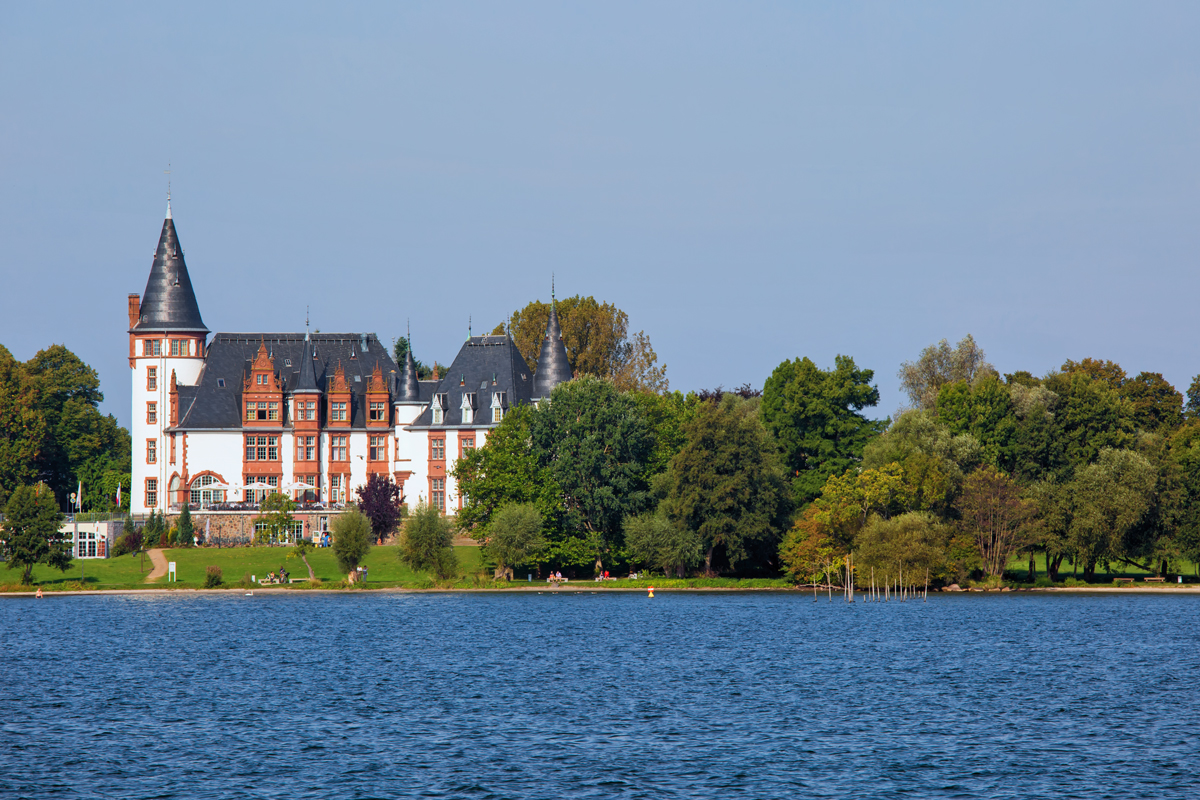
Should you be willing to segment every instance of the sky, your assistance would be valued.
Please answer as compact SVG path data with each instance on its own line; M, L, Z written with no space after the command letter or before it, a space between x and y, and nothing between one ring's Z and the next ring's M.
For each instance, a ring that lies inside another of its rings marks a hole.
M649 336L675 390L762 384L779 363L804 356L829 369L839 353L872 370L882 398L871 416L886 417L904 402L896 371L928 345L973 334L999 371L1042 374L1084 356L1115 360L1130 373L1159 372L1182 391L1198 372L1196 296L1200 293L1200 4L1193 2L638 2L626 3L227 3L0 3L0 342L22 361L53 343L64 344L100 372L104 412L130 423L126 295L143 292L164 215L169 166L174 217L204 320L212 331L298 331L308 309L314 329L401 336L410 323L416 357L448 364L472 327L485 332L531 300L579 294L614 303Z

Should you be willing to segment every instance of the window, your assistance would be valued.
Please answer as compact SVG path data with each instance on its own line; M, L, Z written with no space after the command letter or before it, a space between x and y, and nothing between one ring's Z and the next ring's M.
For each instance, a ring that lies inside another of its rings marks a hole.
M347 419L346 412L346 408L347 404L344 402L333 402L331 405L331 419L334 421L344 421Z
M143 340L143 356L161 356L161 340L153 339Z
M277 493L278 488L279 484L279 476L271 476L267 478L267 483L270 488L271 486L271 493Z
M318 484L316 476L308 475L310 476L296 476L296 482L304 484L313 488L295 490L295 495L294 500L302 502L316 502L319 498L317 488Z
M170 339L170 352L171 356L178 356L182 355L181 349L182 341L178 339Z
M433 424L442 424L443 417L442 414L442 409L438 406L434 404L432 411L432 420Z
M212 503L219 503L224 501L224 491L220 489L214 489L206 488L218 483L217 479L210 475L203 475L194 480L191 485L190 496L190 506L202 508Z
M157 461L157 440L153 439L148 439L146 443L146 464L155 464Z
M155 391L157 388L157 367L149 367L147 371L147 391Z
M445 507L445 480L441 478L433 478L431 481L431 505L444 513Z
M149 507L157 507L157 479L147 478L145 484L146 489L145 494L145 505Z
M330 475L330 498L331 502L344 502L345 497L344 492L344 479L342 475Z
M278 436L246 436L245 461L279 461L278 444Z
M461 457L465 457L474 450L475 443L473 438L469 438L460 440L461 448Z
M431 460L445 460L445 440L440 438L431 439Z
M380 421L386 419L386 404L381 402L371 402L369 405L369 419L372 421Z
M316 401L309 401L302 404L298 404L298 408L303 404L303 419L311 421L316 419Z
M267 385L267 376L264 374L256 374L256 385Z
M372 461L385 461L387 457L386 436L370 436L369 459Z
M146 420L147 424L157 424L157 402L148 402L147 405Z
M296 445L297 449L296 458L298 460L311 461L316 460L316 437L312 436L301 436L296 438Z
M503 416L503 409L499 407L492 408L493 416L492 423L501 423Z
M331 461L348 461L347 436L331 436Z
M272 402L268 404L268 420L279 420L279 404L276 402Z

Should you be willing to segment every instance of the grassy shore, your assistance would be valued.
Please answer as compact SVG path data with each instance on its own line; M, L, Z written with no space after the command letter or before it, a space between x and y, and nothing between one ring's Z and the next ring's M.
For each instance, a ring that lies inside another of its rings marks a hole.
M297 580L309 576L305 564L285 547L166 549L165 558L177 563L178 582L168 582L166 577L147 582L152 566L149 558L136 554L101 560L74 561L66 574L39 564L34 571L34 584L46 591L141 590L150 589L203 589L208 566L220 567L223 577L222 588L251 587L250 577L260 578L282 566ZM512 583L493 581L481 561L479 547L455 547L461 574L457 580L436 581L427 575L414 573L399 561L396 546L373 547L364 563L369 573L366 588L491 590L547 588L544 580L528 582L522 572ZM786 579L690 578L680 579L659 576L632 581L625 579L598 582L585 578L569 582L563 588L642 590L652 585L663 590L785 590L795 585ZM1080 589L1114 587L1116 578L1133 578L1135 587L1179 587L1174 580L1164 584L1145 584L1152 573L1131 568L1110 574L1099 572L1092 584L1072 577L1069 568L1060 570L1060 580L1051 587L1046 579L1044 555L1037 555L1037 584L1026 582L1028 556L1015 556L1009 567L1007 586L1018 588L1057 588ZM313 583L299 580L287 588L297 590L348 588L330 548L310 550L308 557L317 579ZM0 592L24 592L32 589L17 582L17 572L0 570ZM1200 583L1192 574L1195 565L1185 564L1184 587ZM989 588L1000 588L995 581L976 584Z

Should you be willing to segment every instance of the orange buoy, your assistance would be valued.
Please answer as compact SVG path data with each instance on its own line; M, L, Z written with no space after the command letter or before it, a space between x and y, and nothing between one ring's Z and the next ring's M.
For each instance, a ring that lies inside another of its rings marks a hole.
M648 587L648 597L653 598L654 596L654 588L655 587L652 586Z

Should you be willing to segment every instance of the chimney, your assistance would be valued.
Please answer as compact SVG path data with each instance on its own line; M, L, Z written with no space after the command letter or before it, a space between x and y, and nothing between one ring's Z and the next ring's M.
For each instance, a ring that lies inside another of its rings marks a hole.
M140 294L133 293L128 295L128 304L129 326L132 329L140 320Z

